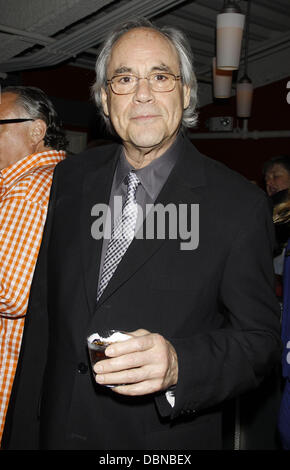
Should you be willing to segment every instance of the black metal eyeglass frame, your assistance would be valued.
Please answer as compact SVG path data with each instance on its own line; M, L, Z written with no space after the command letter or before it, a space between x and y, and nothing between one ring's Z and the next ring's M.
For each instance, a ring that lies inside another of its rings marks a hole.
M34 119L30 118L15 118L13 119L3 119L1 120L0 118L0 126L1 124L18 123L28 121L34 121Z

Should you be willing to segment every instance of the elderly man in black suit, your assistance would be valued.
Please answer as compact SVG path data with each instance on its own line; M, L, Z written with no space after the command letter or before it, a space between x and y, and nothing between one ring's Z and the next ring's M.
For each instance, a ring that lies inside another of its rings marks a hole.
M222 445L222 406L228 400L256 387L280 357L279 310L273 290L272 248L273 236L271 217L263 192L240 176L219 163L200 154L184 135L183 129L194 125L197 87L189 48L183 34L172 28L159 29L146 20L142 19L122 26L109 35L97 59L95 95L104 119L122 143L95 148L58 165L54 178L47 225L33 284L19 367L17 373L6 432L7 449L220 449ZM105 359L95 365L93 374L89 364L86 337L103 329L117 329L130 334L129 339L107 346ZM118 209L117 198L123 198L124 206ZM105 216L100 210L108 207Z

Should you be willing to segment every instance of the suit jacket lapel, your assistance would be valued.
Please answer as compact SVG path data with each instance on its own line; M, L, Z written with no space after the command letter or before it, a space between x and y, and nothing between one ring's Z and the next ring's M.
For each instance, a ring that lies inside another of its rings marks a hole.
M205 184L204 166L202 161L203 157L197 152L190 142L185 139L180 150L180 158L171 173L159 195L155 203L159 203L166 207L169 203L178 204L199 204L201 201L201 196L199 188ZM125 282L165 243L166 239L144 239L134 239L119 264L114 274L104 292L98 302L97 308Z
M86 292L90 311L93 313L95 308L99 270L102 246L103 238L95 239L92 233L92 226L95 219L92 215L92 208L97 204L109 204L109 198L115 169L119 156L119 152L114 148L112 157L103 165L99 167L95 165L91 167L88 166L83 182L83 194L80 218L81 228L81 244L83 268Z

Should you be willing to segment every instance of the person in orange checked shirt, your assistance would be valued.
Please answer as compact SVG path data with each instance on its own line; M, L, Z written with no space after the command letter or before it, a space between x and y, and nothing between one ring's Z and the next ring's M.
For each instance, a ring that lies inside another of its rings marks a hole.
M0 106L0 440L1 442L6 414L18 359L29 295L30 287L43 233L53 173L56 164L65 158L66 139L54 107L43 91L37 88L16 86L6 88L2 91Z

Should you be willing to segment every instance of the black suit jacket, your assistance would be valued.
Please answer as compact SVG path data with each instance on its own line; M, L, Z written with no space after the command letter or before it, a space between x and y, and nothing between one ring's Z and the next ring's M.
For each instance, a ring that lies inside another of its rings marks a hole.
M272 260L273 232L270 212L263 192L240 176L219 163L199 154L187 139L183 137L178 161L156 201L163 204L199 204L199 244L195 250L180 250L180 239L134 239L97 306L96 291L102 242L91 237L92 207L98 203L108 203L113 176L120 150L118 146L103 146L66 160L56 167L46 228L32 287L20 359L6 426L6 447L12 449L116 449L219 449L222 445L222 404L231 398L257 386L280 356L279 310L274 293ZM178 354L179 376L175 392L175 405L172 409L162 393L140 397L119 396L109 389L95 384L89 366L86 344L87 334L104 327L131 331L141 328L160 333L174 345Z

